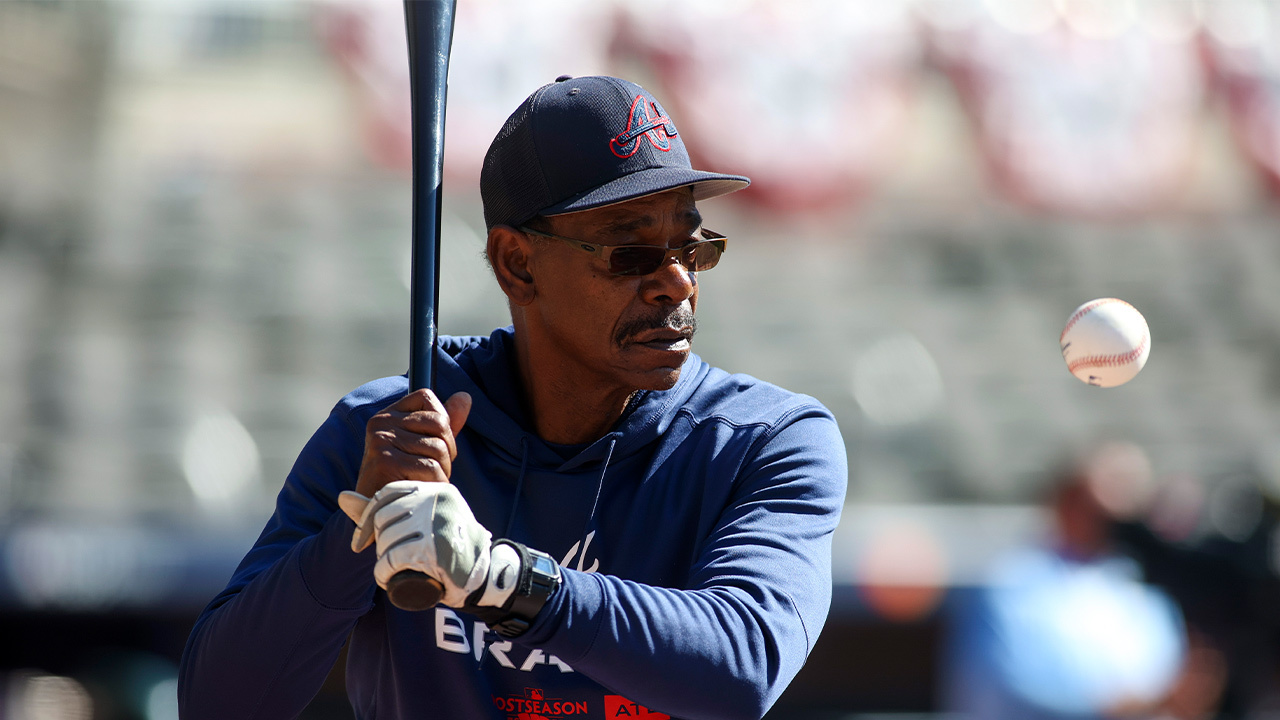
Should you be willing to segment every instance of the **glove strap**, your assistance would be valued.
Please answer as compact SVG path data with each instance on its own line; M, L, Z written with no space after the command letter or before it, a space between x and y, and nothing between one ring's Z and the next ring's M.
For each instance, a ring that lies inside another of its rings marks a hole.
M504 544L512 547L521 558L521 571L516 589L498 613L482 618L490 628L503 637L512 638L520 636L528 629L551 595L561 584L560 566L548 555L511 540L501 539L494 542L494 546Z

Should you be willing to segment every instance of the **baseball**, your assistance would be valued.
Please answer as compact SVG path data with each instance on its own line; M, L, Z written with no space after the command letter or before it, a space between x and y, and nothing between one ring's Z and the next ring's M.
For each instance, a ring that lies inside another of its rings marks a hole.
M1084 383L1101 387L1113 387L1121 385L1134 378L1144 366L1149 356L1151 343L1149 328L1142 314L1129 303L1113 298L1101 298L1084 303L1071 314L1060 337L1061 352L1070 372Z

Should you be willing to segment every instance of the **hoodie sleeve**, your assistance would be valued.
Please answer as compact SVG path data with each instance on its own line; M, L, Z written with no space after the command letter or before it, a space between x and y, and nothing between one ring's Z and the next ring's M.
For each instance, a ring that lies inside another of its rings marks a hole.
M363 426L353 422L341 404L308 442L288 476L271 519L222 592L206 607L193 628L181 661L178 696L183 720L294 717L302 711L319 689L356 621L371 607L376 586L373 581L374 552L352 553L349 544L355 526L336 506L339 491L354 487L363 448Z
M761 718L799 671L825 622L831 599L831 539L841 511L848 477L844 444L833 417L820 407L808 406L761 440L736 477L732 496L716 527L700 548L685 590L644 585L617 577L563 570L564 582L521 642L556 655L575 669L634 702L673 716L712 719Z

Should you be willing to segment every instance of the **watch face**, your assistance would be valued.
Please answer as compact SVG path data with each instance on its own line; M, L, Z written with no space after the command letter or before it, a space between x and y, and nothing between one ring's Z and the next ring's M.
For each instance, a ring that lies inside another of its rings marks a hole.
M547 556L532 556L534 570L547 576L555 575L558 567L554 561Z

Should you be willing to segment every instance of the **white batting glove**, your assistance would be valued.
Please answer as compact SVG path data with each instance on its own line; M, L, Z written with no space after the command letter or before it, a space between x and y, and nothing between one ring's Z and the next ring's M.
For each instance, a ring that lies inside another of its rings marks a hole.
M374 573L377 584L385 589L390 579L401 570L418 570L439 581L445 589L442 604L461 608L470 599L473 605L502 606L511 594L515 584L512 579L519 576L520 558L509 546L501 545L491 554L492 534L477 521L457 488L448 483L397 481L384 486L371 500L353 491L343 491L338 498L340 508L357 524L352 541L352 550L359 553L376 541L377 560Z

